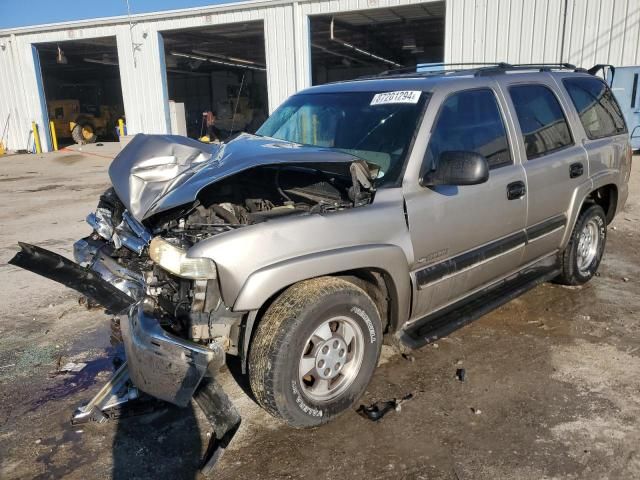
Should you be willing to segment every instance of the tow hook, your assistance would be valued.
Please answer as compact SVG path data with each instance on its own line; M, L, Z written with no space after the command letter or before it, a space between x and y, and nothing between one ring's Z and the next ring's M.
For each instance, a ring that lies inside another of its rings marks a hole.
M128 416L145 414L164 407L168 404L142 393L131 383L126 361L117 370L112 377L89 402L79 407L74 413L71 421L72 425L76 425L91 422L103 423L111 419L116 419ZM240 426L241 418L238 412L218 382L212 378L204 378L195 393L193 398L211 424L213 431L208 447L199 467L203 475L208 476L212 474L216 464L223 454Z

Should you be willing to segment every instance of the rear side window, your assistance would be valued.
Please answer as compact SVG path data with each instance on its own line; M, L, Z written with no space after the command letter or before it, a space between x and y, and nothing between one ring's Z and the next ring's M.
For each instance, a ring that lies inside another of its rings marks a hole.
M438 158L444 151L472 151L482 155L487 159L490 169L512 164L511 157L504 124L494 93L488 89L475 89L454 93L446 99L442 106L432 132L431 138L425 157L425 165L426 169L436 167Z
M626 133L627 129L619 106L609 88L600 80L596 78L565 78L563 82L578 113L589 139L596 139Z
M561 149L573 144L572 137L565 117L557 98L549 88L541 85L518 85L510 87L509 91L514 105L523 136L527 158L530 160Z

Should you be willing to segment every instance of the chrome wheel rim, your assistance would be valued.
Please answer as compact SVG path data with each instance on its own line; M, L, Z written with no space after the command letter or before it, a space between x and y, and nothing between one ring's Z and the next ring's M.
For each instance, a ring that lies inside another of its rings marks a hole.
M305 343L299 364L299 382L306 396L317 402L327 402L338 396L350 387L360 371L364 354L364 336L362 330L355 320L346 316L337 316L327 320L317 327Z
M595 219L590 219L585 225L578 238L577 253L577 267L580 273L585 274L586 272L593 262L597 255L600 240L599 233L599 227Z

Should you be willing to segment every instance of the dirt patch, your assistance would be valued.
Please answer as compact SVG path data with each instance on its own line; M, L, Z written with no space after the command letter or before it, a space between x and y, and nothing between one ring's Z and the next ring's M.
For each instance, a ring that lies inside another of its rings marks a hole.
M0 178L0 182L10 182L17 181L35 178L32 176L19 176L15 177L6 177Z
M55 159L55 162L60 163L67 165L72 165L82 161L86 159L86 156L81 154L70 154L61 156Z

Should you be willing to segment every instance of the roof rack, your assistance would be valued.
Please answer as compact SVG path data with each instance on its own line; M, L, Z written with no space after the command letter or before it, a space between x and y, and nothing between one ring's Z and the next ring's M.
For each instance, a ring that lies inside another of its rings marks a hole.
M428 77L442 75L448 75L463 74L479 76L493 75L516 71L528 71L535 70L541 72L546 72L554 70L567 70L579 72L587 72L587 70L568 63L548 63L512 64L504 62L463 62L461 63L434 63L403 67L398 69L388 70L378 74L359 77L358 80L367 79L383 78L414 77ZM419 68L428 68L429 70L418 71ZM462 67L470 67L468 68L446 68L449 67Z
M523 63L519 64L503 64L497 68L491 68L479 70L476 74L478 76L490 74L505 73L512 71L530 71L532 70L542 72L548 72L554 70L566 70L580 72L586 72L587 70L568 63Z

